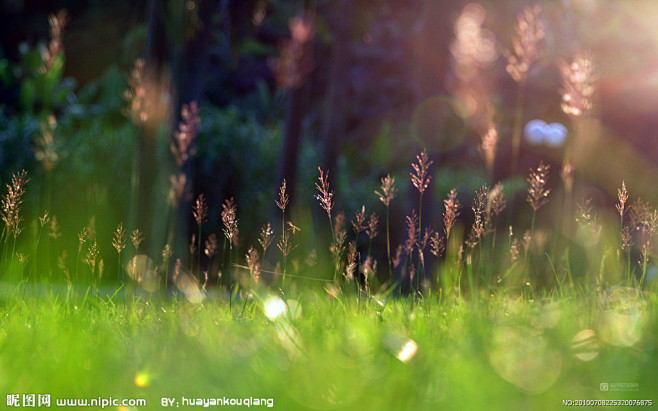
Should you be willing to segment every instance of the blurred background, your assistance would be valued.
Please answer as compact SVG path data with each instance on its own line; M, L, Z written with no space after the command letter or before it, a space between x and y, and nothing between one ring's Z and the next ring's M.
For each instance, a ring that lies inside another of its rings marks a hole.
M515 1L327 0L284 1L274 0L52 1L2 0L0 4L0 183L3 188L15 171L28 169L30 180L26 222L47 211L56 216L63 231L77 232L93 218L100 237L109 238L119 221L142 228L155 251L167 240L167 232L158 232L158 222L168 222L164 229L187 235L195 230L190 205L201 192L210 204L208 232L219 231L222 201L234 196L241 217L242 244L253 243L262 224L280 217L273 201L283 178L287 179L295 220L312 219L308 211L322 213L313 198L318 166L330 171L330 185L335 188L337 207L351 214L365 203L367 210L382 210L374 191L388 172L399 181L401 200L391 204L400 229L417 196L408 180L411 162L422 149L429 151L434 175L424 209L428 221L440 219L442 199L453 186L467 205L473 192L484 183L505 182L512 204L525 202L525 172L541 160L553 164L553 185L558 183L567 144L574 150L576 192L611 207L622 179L631 192L657 204L658 146L655 142L658 125L658 5L650 0L622 1L573 0L526 2ZM563 90L560 68L585 50L594 65L592 108L578 123L561 109ZM541 29L537 54L521 83L509 70L523 10L536 5ZM566 138L553 144L521 140L517 166L512 147L516 116L522 125L534 119L566 126ZM188 160L177 163L170 147L177 144L183 106L198 101L200 122L195 128ZM488 157L483 140L491 124L496 124L495 155ZM135 105L142 92L149 104ZM78 239L70 235L66 240L75 246ZM392 233L396 245L402 233Z

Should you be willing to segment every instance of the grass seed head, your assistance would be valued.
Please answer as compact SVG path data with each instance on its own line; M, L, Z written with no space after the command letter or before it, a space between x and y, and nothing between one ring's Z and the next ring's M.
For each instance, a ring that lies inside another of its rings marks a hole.
M334 192L330 190L328 179L328 171L325 173L319 166L318 168L320 175L318 178L319 182L315 184L316 188L319 193L314 197L319 201L321 206L327 213L331 219L331 213L333 206L333 198Z
M289 196L286 191L287 185L286 181L284 178L280 187L279 194L279 201L275 200L275 202L278 208L284 213L289 202Z
M622 184L620 189L618 189L618 198L619 202L615 206L621 218L623 218L624 214L626 211L626 203L628 199L628 192L625 183L625 181L622 181Z
M181 167L192 157L196 154L194 145L200 124L201 120L198 114L198 106L196 102L192 102L188 105L184 104L181 110L181 121L177 130L174 134L174 141L170 147L178 166Z
M430 239L430 252L435 256L440 258L444 255L446 248L446 239L444 236L440 236L439 232L434 232Z
M54 214L50 222L49 229L49 236L54 239L58 239L61 235L58 224L57 219L55 215Z
M407 237L404 248L405 252L409 255L413 252L414 246L418 243L419 239L418 226L418 216L415 210L412 210L412 214L410 216L406 216L407 233Z
M595 81L593 63L590 54L586 52L578 52L571 63L562 62L559 66L562 80L562 87L560 91L562 98L561 109L568 115L574 117L581 117L592 109L592 99L595 91L594 82Z
M112 242L113 246L119 255L122 251L126 246L126 233L122 223L120 223L116 228Z
M416 156L417 160L417 163L412 163L412 167L414 171L410 174L412 183L417 189L422 195L427 188L431 179L431 177L428 172L429 167L433 162L432 160L431 162L425 149L421 154Z
M203 194L199 194L197 198L193 207L193 216L198 227L201 227L207 220L208 211L208 207L205 198Z
M57 14L51 14L48 16L48 20L50 28L50 42L48 47L42 47L41 52L42 66L38 69L42 74L50 71L60 62L64 55L63 39L64 31L69 19L67 11L65 9L61 9Z
M237 245L238 235L238 230L237 207L235 203L233 198L225 200L222 206L223 208L221 215L222 222L224 227L223 231L231 246Z
M165 244L161 254L165 262L168 262L172 255L173 255L173 251L172 247L168 244Z
M218 250L218 242L217 237L215 233L211 233L205 243L204 254L210 259L211 259L217 254Z
M366 229L366 222L365 224L366 215L365 206L362 206L361 210L357 211L355 217L355 218L351 223L353 227L355 233L357 237L362 232Z
M443 216L444 229L445 233L446 240L449 239L451 231L459 215L460 204L457 198L457 191L453 188L450 192L447 197L444 201L444 206L445 208Z
M263 254L265 254L266 250L269 248L273 241L273 230L269 222L263 226L261 230L260 236L258 241L261 246L263 250Z
M136 252L138 250L140 245L144 239L143 233L138 229L134 229L131 233L131 242Z
M536 211L548 202L548 196L551 190L546 188L549 175L550 165L544 165L543 160L536 169L531 169L527 180L529 184L527 200L534 211Z
M386 177L381 178L381 192L375 190L375 192L379 197L380 201L387 207L389 207L391 201L395 198L397 193L397 189L395 186L395 179L389 175L384 176Z
M260 276L260 268L261 266L260 261L260 257L256 249L252 245L249 249L245 256L248 268L251 276L255 283L258 283Z
M525 82L531 67L540 57L540 43L545 37L545 29L544 24L539 17L541 10L539 4L532 7L527 7L517 16L517 23L515 27L516 36L513 40L513 49L505 51L507 62L506 70L513 80L519 83Z
M378 228L379 220L378 216L374 213L372 213L369 218L368 223L368 225L365 230L366 234L369 238L372 241L378 234Z
M0 203L1 209L0 211L2 220L3 220L6 226L7 232L11 234L14 238L18 237L22 231L20 224L23 219L21 213L21 206L24 200L25 191L25 186L29 180L27 177L27 172L24 170L13 174L10 184L7 185L7 192Z

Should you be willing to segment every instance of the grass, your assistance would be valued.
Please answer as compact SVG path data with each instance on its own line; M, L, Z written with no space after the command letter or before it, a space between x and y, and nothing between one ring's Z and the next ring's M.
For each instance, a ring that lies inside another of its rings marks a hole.
M160 403L160 397L272 397L278 409L511 409L540 409L560 407L563 399L656 399L655 378L657 351L656 294L631 297L622 293L605 302L596 295L572 295L566 298L539 298L532 300L507 295L503 290L474 302L429 297L421 301L375 298L360 305L352 298L336 299L323 292L309 290L298 296L296 311L289 310L277 318L269 319L259 298L248 301L243 312L229 312L227 301L211 300L195 306L179 299L164 301L137 299L123 306L108 298L68 301L56 297L7 299L0 323L0 391L4 393L50 393L55 398L108 396L147 399L149 408ZM639 383L639 392L602 392L599 387L601 383ZM573 341L575 335L590 328L597 336L583 345ZM400 353L411 340L418 347L414 355ZM641 338L641 344L635 348L623 347L630 339Z

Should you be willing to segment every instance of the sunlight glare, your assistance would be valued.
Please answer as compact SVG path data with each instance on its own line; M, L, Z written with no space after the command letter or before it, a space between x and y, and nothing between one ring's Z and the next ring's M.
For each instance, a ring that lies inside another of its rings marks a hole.
M410 338L404 345L401 349L396 356L401 362L406 363L412 359L415 355L417 353L418 347L415 341Z
M599 353L599 345L594 331L590 329L584 329L577 333L572 340L572 349L574 352L575 357L582 361L590 361L596 358Z
M267 299L264 304L264 312L267 318L273 321L275 320L285 313L287 308L285 302L278 297L274 296Z

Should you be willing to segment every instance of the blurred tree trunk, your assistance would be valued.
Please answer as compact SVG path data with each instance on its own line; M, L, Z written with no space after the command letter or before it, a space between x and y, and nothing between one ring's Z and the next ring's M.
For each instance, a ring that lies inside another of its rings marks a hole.
M294 84L289 87L286 98L283 142L279 158L276 175L276 194L278 199L279 188L283 180L286 179L286 189L289 199L289 203L287 211L291 209L296 199L296 189L298 173L298 160L303 130L302 129L302 122L307 113L308 99L308 88L306 76L301 75L301 80L298 84ZM275 227L281 226L281 210L273 204L273 211L271 220ZM304 2L303 16L312 16L312 1L308 0Z
M131 226L140 229L145 235L144 249L149 250L153 241L152 230L154 226L153 215L153 206L155 198L155 183L158 172L156 157L160 116L155 115L156 111L161 111L161 107L157 107L148 111L149 116L140 129L140 136L137 157L137 184L136 213L135 220ZM144 50L145 70L144 85L146 92L147 103L151 108L159 104L159 92L166 83L166 66L170 56L168 43L164 23L163 6L159 0L151 0L148 4L148 28Z
M278 188L284 178L288 184L286 188L291 206L295 201L299 153L302 135L302 121L306 113L306 92L308 88L304 82L297 87L294 87L288 90L286 100L283 143L278 164L277 180L276 181L278 195ZM281 211L275 207L274 216L274 220L280 223ZM279 223L274 225L278 227Z
M212 19L219 7L219 0L200 0L197 4L198 9L199 25L195 31L175 54L173 64L172 107L171 117L173 121L172 129L176 130L181 119L181 111L183 106L200 100L203 93L203 82L206 73L211 39L211 34L214 27ZM181 171L184 175L187 183L186 193L180 200L178 209L176 214L175 237L176 248L186 247L191 232L195 231L193 226L192 207L198 164L196 156L192 156L183 166ZM196 140L191 145L191 150L196 151ZM201 239L197 239L197 248L202 246ZM165 236L167 232L161 232L161 239Z
M212 20L220 0L201 0L197 2L198 24L188 36L180 43L172 36L184 35L165 25L165 21L170 21L172 16L165 17L169 10L165 9L166 3L159 0L151 0L148 5L148 29L145 46L146 85L154 91L147 94L157 106L154 110L160 114L152 117L142 129L139 147L138 159L139 181L138 179L137 223L146 236L145 248L152 255L157 255L164 243L171 240L166 238L169 230L174 229L175 247L183 258L188 254L180 252L186 248L191 218L191 200L196 172L196 163L193 158L187 161L180 171L186 178L186 189L175 213L175 222L173 227L166 226L167 205L165 196L170 170L157 164L157 149L160 137L161 126L168 115L171 134L175 132L178 126L182 105L199 100L202 94L212 29ZM169 91L170 99L168 106L161 99L161 93ZM171 85L168 76L169 70L173 78ZM183 30L190 29L183 25Z
M330 64L327 88L327 96L325 101L323 123L320 135L324 148L322 163L323 169L329 172L329 183L332 188L336 189L337 173L337 161L346 128L347 116L349 107L347 103L347 90L349 82L348 74L350 61L351 32L354 9L353 2L349 0L341 0L338 6L333 29L334 36L332 56Z

